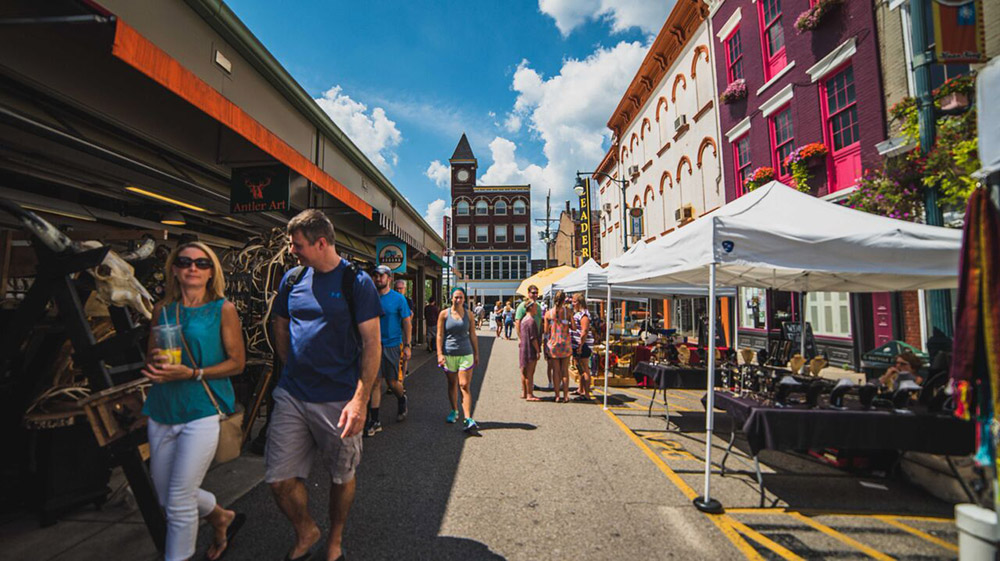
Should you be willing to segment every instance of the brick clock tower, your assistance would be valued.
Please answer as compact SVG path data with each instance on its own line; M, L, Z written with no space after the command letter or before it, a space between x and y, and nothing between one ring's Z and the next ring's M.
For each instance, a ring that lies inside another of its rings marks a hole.
M531 220L530 201L530 185L476 186L478 162L464 133L450 159L451 177L452 241L455 254L455 269L459 276L457 285L465 287L471 300L482 300L490 310L497 300L513 300L518 286L522 280L530 275Z

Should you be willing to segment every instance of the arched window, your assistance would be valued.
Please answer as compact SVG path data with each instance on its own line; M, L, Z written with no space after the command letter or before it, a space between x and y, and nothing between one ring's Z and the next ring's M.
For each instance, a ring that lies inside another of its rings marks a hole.
M525 201L522 199L516 199L513 204L513 215L522 215L526 214L527 208Z
M477 216L488 215L489 211L488 203L484 200L478 200L475 205L475 212Z
M469 215L470 211L470 204L466 201L459 201L456 205L456 215L461 216L465 216Z
M507 215L507 203L499 199L494 205L494 215Z

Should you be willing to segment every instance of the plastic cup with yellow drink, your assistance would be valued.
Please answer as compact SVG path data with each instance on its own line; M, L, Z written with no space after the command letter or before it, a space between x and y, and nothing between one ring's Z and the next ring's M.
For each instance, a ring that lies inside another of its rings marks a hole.
M173 365L181 364L182 349L181 336L181 326L177 324L161 324L153 327L152 332L154 348L158 349L160 354L166 357L166 363Z

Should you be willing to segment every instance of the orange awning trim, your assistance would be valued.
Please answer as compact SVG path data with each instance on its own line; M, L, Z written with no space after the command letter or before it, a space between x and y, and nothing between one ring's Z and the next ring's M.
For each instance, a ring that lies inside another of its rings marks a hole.
M118 18L112 54L190 103L279 161L300 174L368 219L372 220L372 207L341 183L325 172L229 100L123 21Z

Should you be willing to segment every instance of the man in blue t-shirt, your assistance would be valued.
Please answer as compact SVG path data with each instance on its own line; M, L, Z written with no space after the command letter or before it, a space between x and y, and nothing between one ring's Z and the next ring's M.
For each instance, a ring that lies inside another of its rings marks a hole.
M412 313L405 296L392 289L392 270L383 264L374 270L374 282L380 296L380 301L383 312L380 322L382 351L379 372L379 376L372 390L368 423L365 429L365 435L370 437L382 430L379 415L379 410L382 394L381 378L385 380L390 390L397 397L397 422L405 420L408 412L407 399L403 385L403 370L400 365L411 357Z
M298 213L288 224L289 249L305 268L286 274L272 303L274 349L285 365L273 394L275 405L270 417L266 449L266 481L271 485L277 504L293 525L297 540L285 558L297 560L309 557L322 532L309 513L305 483L317 452L323 460L331 478L329 502L331 529L326 548L326 559L340 559L343 530L355 491L355 471L361 456L361 432L365 425L367 405L378 369L381 352L379 321L382 311L377 290L369 276L353 267L336 253L334 227L327 217L315 208Z

